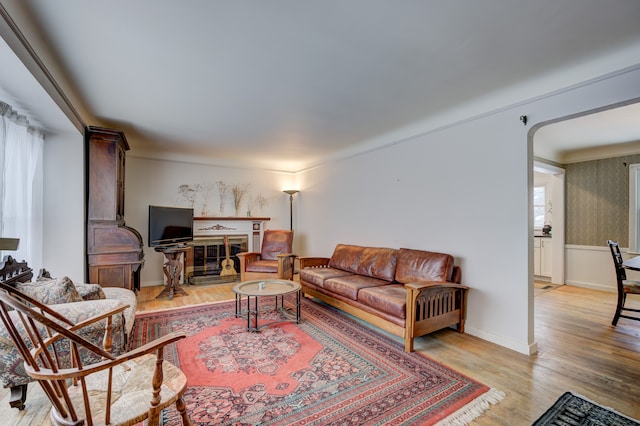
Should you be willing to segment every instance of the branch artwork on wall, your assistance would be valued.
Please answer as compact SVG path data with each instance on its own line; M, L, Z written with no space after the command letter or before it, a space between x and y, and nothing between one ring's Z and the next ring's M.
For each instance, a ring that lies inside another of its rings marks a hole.
M224 210L226 194L229 188L228 185L221 181L216 181L215 183L218 189L220 202L219 203L219 216L224 216Z
M249 188L249 184L235 184L231 186L231 190L233 195L235 211L236 217L240 216L240 208L242 199L247 193Z
M215 187L215 184L210 182L206 182L201 185L201 191L203 202L200 215L204 217L209 216L209 198L211 194Z
M257 209L262 215L263 210L268 204L269 199L265 197L261 194L251 197L248 206L248 210L247 215L251 217L251 214L256 212Z
M243 200L246 200L246 216L251 217L253 213L258 212L262 213L265 208L269 203L269 199L261 194L250 194L250 189L251 185L246 183L236 184L228 184L222 181L191 184L182 184L178 186L178 197L175 203L176 206L186 206L194 209L195 214L204 217L216 216L214 212L215 207L211 205L211 199L213 192L217 190L219 196L218 217L224 217L226 204L232 201L236 217L244 216L242 207Z
M196 196L199 189L199 185L197 184L193 186L183 184L178 187L178 193L186 202L187 206L193 208L195 201Z

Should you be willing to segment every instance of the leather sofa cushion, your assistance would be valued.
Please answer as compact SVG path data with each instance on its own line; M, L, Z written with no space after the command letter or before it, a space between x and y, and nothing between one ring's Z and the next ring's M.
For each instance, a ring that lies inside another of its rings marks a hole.
M397 261L397 250L388 248L380 248L368 247L363 250L359 263L357 273L365 276L378 278L390 282L394 280Z
M358 300L358 293L361 289L376 286L384 286L390 283L387 281L361 275L349 275L347 276L328 279L324 282L323 288L333 293L338 294L353 300Z
M454 258L448 254L401 248L398 252L398 256L395 280L403 284L411 282L428 281L446 282L450 280L452 274Z
M340 244L338 244L335 249L329 261L328 266L350 272L357 273L361 257L365 248L360 246Z
M323 288L325 280L337 277L348 276L353 274L349 272L342 270L329 267L330 268L305 268L299 271L300 281L308 282Z
M364 288L359 291L358 296L358 301L363 304L380 311L391 315L397 318L406 319L406 290L403 285L397 284L391 284L382 286Z

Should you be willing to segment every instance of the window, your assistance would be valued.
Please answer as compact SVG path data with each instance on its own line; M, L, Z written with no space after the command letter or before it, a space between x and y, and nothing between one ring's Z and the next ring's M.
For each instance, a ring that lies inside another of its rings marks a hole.
M541 185L539 186L534 186L533 191L533 207L534 225L534 229L542 229L546 222L546 185Z
M1 252L2 256L9 255L19 260L28 260L31 266L42 265L43 203L43 150L44 136L42 132L30 126L27 118L14 110L7 104L0 101L0 174L2 178L0 186L0 236L20 239L18 251Z

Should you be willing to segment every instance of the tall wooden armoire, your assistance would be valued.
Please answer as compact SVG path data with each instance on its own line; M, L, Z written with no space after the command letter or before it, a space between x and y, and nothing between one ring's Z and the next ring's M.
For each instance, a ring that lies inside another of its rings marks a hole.
M125 225L124 216L125 182L125 153L130 148L122 131L90 126L86 129L87 175L88 184L87 203L87 246L89 282L109 287L122 287L138 291L140 287L140 271L144 262L143 241L139 231Z

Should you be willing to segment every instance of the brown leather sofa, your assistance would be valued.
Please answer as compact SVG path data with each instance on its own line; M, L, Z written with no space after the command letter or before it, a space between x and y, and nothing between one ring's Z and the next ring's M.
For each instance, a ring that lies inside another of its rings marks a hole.
M412 352L414 338L455 324L459 332L464 332L465 306L467 287L461 284L461 268L453 265L454 261L452 255L404 248L397 249L338 244L330 258L318 257L300 257L300 283L304 294L321 300L404 339L406 352Z

